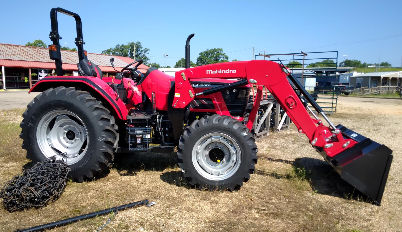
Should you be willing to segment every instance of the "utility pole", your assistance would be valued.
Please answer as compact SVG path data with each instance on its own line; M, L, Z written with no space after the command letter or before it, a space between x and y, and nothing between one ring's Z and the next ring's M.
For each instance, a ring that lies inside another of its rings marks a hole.
M254 48L253 46L253 56L252 60L254 60L255 59ZM401 61L402 63L402 59L401 57ZM402 68L402 64L401 62L401 66Z
M133 49L133 59L136 60L136 47L134 42Z
M380 63L380 54L379 57L379 64L378 62L379 70L381 68Z
M165 69L166 67L166 59L168 56L168 54L163 54L164 58L165 58L164 61Z

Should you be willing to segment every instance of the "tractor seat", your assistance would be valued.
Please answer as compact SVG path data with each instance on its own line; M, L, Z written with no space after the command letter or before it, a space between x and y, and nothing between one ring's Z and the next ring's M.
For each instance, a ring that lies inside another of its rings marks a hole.
M139 81L137 85L140 85L152 71L156 70L158 69L154 67L150 67L145 74L143 74L144 77Z
M94 64L86 58L84 58L78 63L77 64L78 70L81 76L93 76L102 79L103 75L102 71L101 70L98 66Z

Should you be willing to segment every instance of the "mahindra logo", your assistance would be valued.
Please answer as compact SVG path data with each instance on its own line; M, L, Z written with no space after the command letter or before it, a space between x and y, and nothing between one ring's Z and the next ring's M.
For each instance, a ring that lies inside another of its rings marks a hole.
M221 69L217 70L206 70L206 74L213 74L228 73L236 73L236 70L229 70L231 69L224 70Z

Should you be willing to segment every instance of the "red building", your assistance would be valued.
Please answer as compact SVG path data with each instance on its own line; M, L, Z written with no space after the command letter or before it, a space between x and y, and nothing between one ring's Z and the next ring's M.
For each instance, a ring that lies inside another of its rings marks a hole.
M27 89L32 87L39 79L47 75L54 75L55 66L54 61L49 58L49 53L47 48L43 48L0 43L0 65L1 69L0 82L0 88L5 89L19 89L23 88ZM87 58L93 63L99 66L105 76L115 75L116 71L111 66L109 58L114 57L114 64L117 70L120 70L121 68L134 61L134 60L128 57L115 56L92 53L88 53ZM62 56L63 68L65 75L71 76L78 75L78 70L77 66L78 60L78 55L76 51L61 51ZM141 65L142 67L146 67L147 66Z

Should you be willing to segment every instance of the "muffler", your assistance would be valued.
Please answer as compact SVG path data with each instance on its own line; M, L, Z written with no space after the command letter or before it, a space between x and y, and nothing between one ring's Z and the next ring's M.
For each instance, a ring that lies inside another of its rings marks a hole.
M325 156L326 161L332 165L336 171L340 174L341 178L350 184L364 194L372 199L376 205L380 205L387 180L391 164L393 158L391 149L359 134L341 125L335 127L340 130L343 136L350 138L358 142L355 146L345 150L333 157Z

